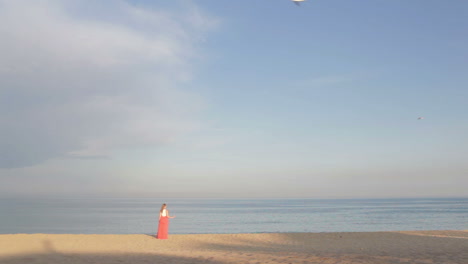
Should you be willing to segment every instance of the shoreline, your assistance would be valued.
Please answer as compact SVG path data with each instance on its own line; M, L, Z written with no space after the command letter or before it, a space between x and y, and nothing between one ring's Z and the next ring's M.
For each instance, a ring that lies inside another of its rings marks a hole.
M246 235L269 234L328 234L347 233L351 234L358 233L414 233L421 232L425 233L429 232L457 232L468 233L468 228L467 230L449 229L438 229L436 230L396 230L374 231L334 231L312 232L254 232L232 233L173 233L168 234L171 236L184 236L207 235ZM84 235L95 236L93 235L100 236L112 235L118 236L137 235L141 235L154 236L156 233L130 233L126 234L124 233L120 234L116 233L0 233L0 237L10 235L62 235L79 236Z
M429 233L452 232L461 232L462 234L467 233L468 235L468 230L448 229L439 229L437 230L396 230L374 231L334 231L312 232L254 232L232 233L169 233L170 236L185 236L208 235L249 235L272 234L337 234L376 233L409 233L415 234L419 232L425 233ZM54 235L61 236L59 235L79 236L120 236L142 235L149 236L155 236L156 233L93 233L0 233L0 237L4 236L17 235Z
M172 263L176 264L191 263L199 264L204 263L214 264L229 263L340 263L344 264L359 263L440 263L457 264L468 263L468 230L431 230L429 231L393 231L371 232L333 232L311 233L254 233L232 234L170 234L168 240L158 240L153 235L141 234L0 234L0 264L36 263L94 263L98 264L125 263Z

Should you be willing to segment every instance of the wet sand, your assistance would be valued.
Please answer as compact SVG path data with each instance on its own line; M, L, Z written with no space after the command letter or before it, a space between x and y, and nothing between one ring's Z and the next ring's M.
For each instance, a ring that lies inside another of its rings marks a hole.
M78 263L104 264L117 263L156 263L193 264L250 263L254 264L267 263L321 263L325 264L378 263L427 263L468 264L468 231L406 231L404 232L362 232L340 233L282 233L236 234L170 235L169 240L159 240L149 235L83 235L61 234L22 234L0 235L0 264Z

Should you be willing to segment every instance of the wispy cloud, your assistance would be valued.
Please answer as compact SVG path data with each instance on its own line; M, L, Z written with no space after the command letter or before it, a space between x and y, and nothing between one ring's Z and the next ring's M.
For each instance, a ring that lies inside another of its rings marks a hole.
M0 119L2 130L0 141L0 167L7 168L30 166L52 158L64 156L87 158L108 156L116 149L144 146L156 146L173 141L179 135L195 128L199 125L194 117L202 102L200 97L177 88L180 83L189 80L197 53L196 44L216 22L192 6L178 12L147 9L131 5L123 1L107 2L108 8L98 7L103 4L91 1L0 1ZM85 6L93 12L82 13Z
M348 84L353 82L362 80L368 78L368 73L349 73L347 74L338 74L326 75L313 78L309 78L298 81L295 83L300 87L306 87L311 89L331 86L335 85L339 85Z

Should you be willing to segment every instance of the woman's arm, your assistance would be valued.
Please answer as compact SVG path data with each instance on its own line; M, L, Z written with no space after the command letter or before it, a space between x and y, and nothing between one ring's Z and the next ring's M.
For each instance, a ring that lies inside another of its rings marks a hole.
M175 218L175 216L170 216L168 209L167 212L167 217L170 218Z

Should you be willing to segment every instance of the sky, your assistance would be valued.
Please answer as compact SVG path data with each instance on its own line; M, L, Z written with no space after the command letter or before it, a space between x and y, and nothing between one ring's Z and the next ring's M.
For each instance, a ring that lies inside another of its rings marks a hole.
M210 0L172 1L126 0L107 1L100 0L0 0L0 196L84 196L206 198L376 198L399 197L468 197L468 36L468 1L416 0L309 0L298 6L288 0L229 1Z

